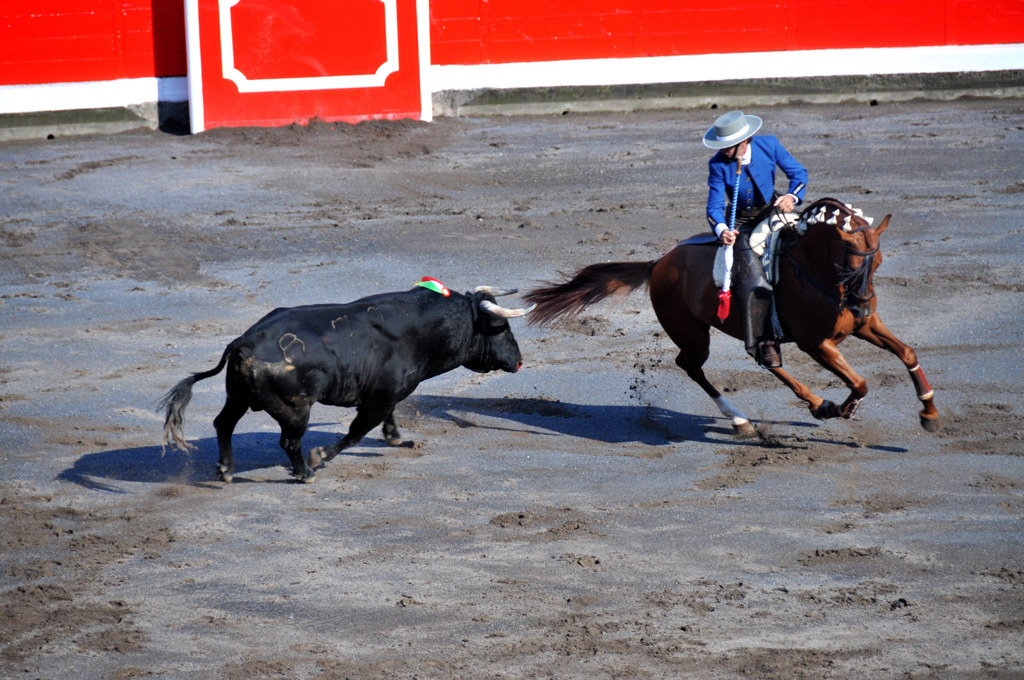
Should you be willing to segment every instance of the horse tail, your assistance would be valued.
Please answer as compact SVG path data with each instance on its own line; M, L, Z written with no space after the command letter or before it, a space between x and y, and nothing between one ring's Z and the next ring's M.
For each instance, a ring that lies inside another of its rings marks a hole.
M579 270L570 278L564 274L562 283L550 282L525 294L523 299L538 306L529 315L529 325L543 325L561 316L573 317L587 307L614 295L627 295L648 282L653 268L658 259L646 262L625 262L592 264Z
M226 365L229 354L233 348L230 344L225 350L217 366L210 370L203 372L195 373L179 382L160 399L157 406L157 411L164 411L165 415L164 430L164 445L183 451L191 451L196 448L186 440L183 429L184 412L192 396L192 388L195 383L218 374Z

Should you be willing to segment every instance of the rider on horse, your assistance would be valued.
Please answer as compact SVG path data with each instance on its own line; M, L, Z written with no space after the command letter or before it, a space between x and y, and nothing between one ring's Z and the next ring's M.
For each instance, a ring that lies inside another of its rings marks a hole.
M759 117L734 111L720 116L703 137L704 146L718 151L709 161L707 219L716 236L726 245L735 247L733 274L744 320L744 339L747 352L766 368L781 367L781 358L771 326L770 314L773 290L765 278L760 258L751 250L748 239L752 230L765 218L772 207L790 213L803 198L809 173L773 136L753 136L763 123ZM774 189L776 166L780 168L789 180L788 192L780 196ZM736 206L734 232L726 216L726 201L735 200L737 177L739 181L738 202Z

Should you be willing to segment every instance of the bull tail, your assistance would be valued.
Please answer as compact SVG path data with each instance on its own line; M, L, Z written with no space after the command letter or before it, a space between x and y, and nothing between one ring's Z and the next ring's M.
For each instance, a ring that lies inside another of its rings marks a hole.
M224 352L217 366L210 370L193 374L178 383L162 397L158 403L157 411L164 411L165 415L164 430L164 446L188 452L197 448L188 442L183 432L184 412L191 399L193 385L197 382L218 374L225 366L232 348L230 345Z
M579 270L570 278L566 275L561 283L550 282L525 294L524 299L537 305L529 317L529 325L543 325L562 316L573 317L589 306L616 295L624 296L645 285L657 260L645 262L625 262L592 264Z

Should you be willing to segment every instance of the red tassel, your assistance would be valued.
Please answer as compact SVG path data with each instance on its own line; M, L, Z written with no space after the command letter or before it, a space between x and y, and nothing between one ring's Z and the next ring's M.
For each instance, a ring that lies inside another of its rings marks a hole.
M717 314L720 321L724 322L728 316L730 311L731 291L721 290L718 295L719 299L719 305Z

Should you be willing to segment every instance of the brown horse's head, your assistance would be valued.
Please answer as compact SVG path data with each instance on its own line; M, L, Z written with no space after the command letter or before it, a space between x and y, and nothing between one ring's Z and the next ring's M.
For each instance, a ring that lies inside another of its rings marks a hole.
M873 275L882 261L882 254L880 248L880 236L888 226L891 215L887 215L878 227L871 227L865 219L858 215L853 215L846 226L836 229L845 247L837 266L840 275L839 288L841 306L849 310L855 318L865 319L871 315L876 304L873 286Z
M803 211L801 219L808 229L800 240L808 253L829 253L828 261L815 261L815 257L809 256L805 262L823 292L827 294L837 311L848 310L857 319L866 319L872 314L875 304L872 277L883 258L880 249L880 235L887 228L890 216L886 217L878 227L872 227L870 220L864 218L861 212L835 199L825 198L814 202Z

